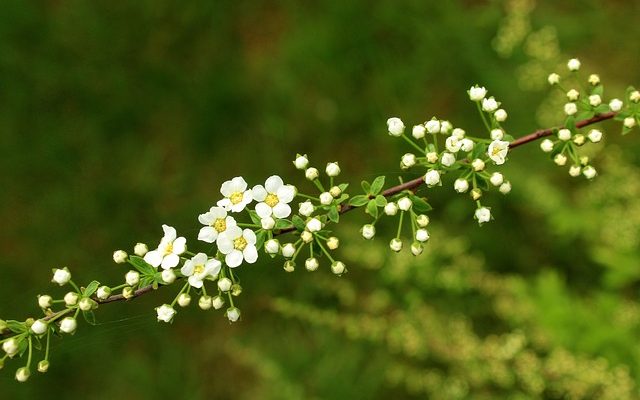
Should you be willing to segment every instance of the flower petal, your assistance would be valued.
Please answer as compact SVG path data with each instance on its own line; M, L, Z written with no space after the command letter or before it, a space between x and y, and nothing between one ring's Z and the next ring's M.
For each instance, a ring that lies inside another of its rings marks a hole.
M146 253L144 257L144 261L156 268L162 263L163 258L162 254L158 251L157 250L153 250Z
M194 263L191 261L193 260L187 260L183 266L180 270L181 273L185 276L190 276L193 274L194 268Z
M252 245L248 245L244 250L243 252L244 260L248 263L253 263L257 261L258 255L256 247Z
M270 206L263 202L256 204L255 210L258 215L261 219L266 218L272 215L272 209Z
M221 187L220 191L223 196L228 197L234 192L233 187L232 181L225 181L221 186Z
M173 241L173 253L179 255L185 252L186 248L186 239L183 237L179 237Z
M228 210L230 209L232 204L230 200L231 199L225 198L220 200L215 204L220 207L226 209L224 210Z
M243 256L242 252L239 251L234 249L233 251L225 256L225 261L228 266L232 268L238 267L242 262L243 260Z
M253 199L257 201L264 201L268 193L262 185L256 185L252 190Z
M222 265L220 261L216 259L211 259L206 263L205 267L209 272L209 274L213 276L217 275L220 271L221 269L221 265Z
M231 240L238 238L242 235L242 228L241 228L237 226L233 226L231 227L227 227L227 229L224 233L224 235L228 237Z
M207 243L212 243L217 239L218 233L213 227L209 226L206 226L201 228L198 235L198 239Z
M278 203L273 209L273 214L278 218L284 218L288 217L291 213L291 208L288 204L282 203Z
M211 208L209 212L212 216L214 220L217 219L221 218L225 218L227 215L227 214L226 210L222 207L214 207L216 206L212 207Z
M193 257L191 261L196 265L205 265L207 261L208 257L205 253L199 252L201 253L198 253Z
M247 182L241 177L234 177L231 181L231 188L233 192L243 192L246 190L247 186Z
M203 283L201 279L194 275L193 275L188 278L188 283L193 287L197 288L201 288L203 285Z
M229 238L226 233L219 236L216 242L219 251L223 254L229 254L234 248L233 244L233 240Z
M242 234L245 239L249 245L253 245L255 244L257 239L255 234L252 230L248 229L244 229L243 234Z
M179 256L175 254L169 254L163 258L161 265L163 269L170 269L176 267L179 263Z
M268 178L265 183L265 187L268 193L277 193L278 189L282 186L283 186L283 181L279 176L275 175L273 175Z
M162 226L164 233L164 238L168 239L169 240L173 240L176 238L177 234L175 228L172 227L167 225L162 225Z
M205 225L209 225L212 224L215 219L215 218L212 212L210 211L199 215L198 220L201 224Z
M277 194L279 201L284 203L288 203L292 201L295 196L296 190L294 186L292 185L284 185L278 189Z

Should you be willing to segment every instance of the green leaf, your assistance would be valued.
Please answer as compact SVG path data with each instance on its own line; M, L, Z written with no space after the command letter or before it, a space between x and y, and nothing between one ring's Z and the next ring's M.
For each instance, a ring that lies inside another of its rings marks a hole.
M296 215L294 215L292 219L292 222L295 228L299 231L304 231L305 227L305 223L300 216Z
M18 353L22 358L22 356L27 349L28 347L28 341L23 339L22 341L21 339L18 345Z
M370 200L367 205L366 208L366 212L374 218L377 218L378 216L378 208L375 200Z
M415 211L419 213L424 213L429 211L433 209L432 208L428 202L424 199L420 197L411 194L410 199L412 200L414 212Z
M90 297L97 290L100 284L99 282L94 280L87 286L83 293L85 295L83 296Z
M366 194L369 194L370 192L371 185L365 180L364 179L361 183L361 186L363 190Z
M487 149L487 145L484 143L476 143L472 151L471 159L479 158L482 158L486 153Z
M292 226L292 222L290 220L284 219L278 219L275 224L275 229L282 229L287 228Z
M256 235L256 243L255 245L257 250L260 250L262 247L266 239L267 234L266 231L260 230Z
M385 182L385 176L379 176L374 179L374 180L371 185L370 190L370 194L375 195L379 194L383 187Z
M82 313L85 320L85 321L91 325L97 325L96 319L95 315L93 311L83 311Z
M15 333L22 333L27 331L26 324L23 322L21 322L13 320L8 320L7 322L6 320L7 328L10 330Z
M329 210L328 215L329 220L335 223L338 223L339 221L339 213L337 208L334 204Z
M349 184L347 183L341 183L343 184L339 184L338 187L340 188L341 192L343 192L348 188Z
M249 210L249 214L252 221L252 223L257 224L255 225L261 226L261 220L257 213L253 210Z
M358 207L362 206L368 203L369 199L368 196L364 195L356 195L349 200L349 204L353 206Z
M154 274L156 271L156 269L150 265L140 257L136 256L130 256L128 262L137 270L144 275Z
M596 95L603 96L604 86L599 84L600 85L595 86L593 90L592 89L592 94Z
M608 104L602 104L600 105L594 109L594 111L596 114L600 114L608 112L610 110Z
M376 205L379 207L383 207L387 205L387 200L384 196L380 195L379 195L375 197Z

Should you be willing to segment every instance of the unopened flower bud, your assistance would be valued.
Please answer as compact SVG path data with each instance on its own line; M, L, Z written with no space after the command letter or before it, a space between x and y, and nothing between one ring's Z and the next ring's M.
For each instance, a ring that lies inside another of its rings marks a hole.
M640 102L640 91L636 90L632 92L631 91L629 98L631 101L636 103Z
M467 191L469 187L469 184L467 180L459 178L454 181L454 190L459 193L463 193Z
M334 261L331 265L331 269L334 274L339 275L343 274L345 271L346 270L345 265L343 262L339 261Z
M325 172L330 177L334 177L339 175L341 171L341 170L337 162L332 162L327 164Z
M324 192L320 194L319 199L321 204L324 205L328 205L332 203L334 199L332 195L328 192Z
M389 216L393 216L397 214L398 210L398 208L397 204L393 202L390 202L385 205L384 210L385 214Z
M239 309L235 307L231 307L227 309L226 314L227 317L230 322L235 322L239 319L241 314Z
M198 303L199 308L203 310L207 310L211 309L212 305L212 300L211 296L205 295L204 295L199 298Z
M582 172L584 176L588 179L593 179L596 175L596 169L591 166L587 166L583 168Z
M403 198L399 199L397 203L400 210L404 211L408 211L411 209L412 205L412 201L407 197L401 197Z
M313 234L310 232L306 230L299 235L304 243L311 243L313 240Z
M396 252L400 252L402 249L403 245L402 241L398 238L393 238L390 242L389 246L391 250L395 251Z
M293 243L287 243L283 245L282 250L282 255L286 258L292 258L295 253L296 249Z
M623 105L623 102L620 100L616 98L617 99L612 99L609 104L610 110L616 112L620 111Z
M440 183L440 175L438 171L436 170L430 170L425 174L424 178L425 182L428 186L432 186L436 185Z
M571 102L565 104L564 109L565 114L570 116L576 114L577 112L577 107L575 103Z
M426 155L427 160L428 162L433 164L437 162L438 160L438 154L435 152L428 152Z
M294 165L296 169L301 170L307 168L309 162L306 154L302 155L298 154L297 153L296 158L293 162Z
M60 323L60 331L64 333L71 334L72 334L76 331L77 327L77 322L75 318L73 317L65 317Z
M566 94L567 97L569 101L575 101L579 98L580 94L577 90L573 89L570 89Z
M445 167L450 167L454 164L456 160L455 156L451 153L446 152L442 154L441 159L441 164Z
M37 335L41 335L45 333L48 329L48 325L46 321L40 320L36 320L31 326L30 328L31 332Z
M494 172L490 177L490 181L493 186L499 186L503 183L504 179L503 175L502 174L498 172Z
M479 172L485 169L485 164L483 160L478 158L473 160L471 165L474 170L474 171Z
M491 218L491 214L489 209L486 207L481 207L476 210L474 215L477 220L478 220L479 224L486 223L484 222L489 222Z
M576 145L581 146L585 143L585 136L581 134L576 134L573 139L573 141Z
M416 217L416 221L419 227L425 227L428 225L430 221L428 216L424 214L421 214Z
M426 242L429 238L430 236L427 230L423 228L416 230L415 239L419 242Z
M286 260L283 267L286 272L293 272L295 269L296 264L295 262L291 260Z
M231 294L236 297L240 295L242 293L242 289L241 285L236 283L237 284L233 284L231 288Z
M315 208L311 202L312 201L306 201L304 202L299 204L299 214L308 217L315 211Z
M425 122L425 126L427 130L430 134L436 134L440 132L440 121L438 120L434 117L429 121Z
M554 142L548 139L546 139L541 142L540 147L542 150L543 151L547 153L552 151L554 146Z
M142 257L148 252L148 248L146 244L144 243L137 243L134 247L134 254L140 257Z
M402 156L401 161L401 166L404 168L409 168L415 165L416 163L416 158L415 154L411 153L407 153Z
M56 269L55 268L53 276L52 281L62 286L69 282L71 278L71 275L67 267L60 269Z
M405 127L405 126L401 119L396 117L392 117L387 120L387 123L389 135L396 137L400 137L404 131Z
M565 155L561 154L557 154L554 158L554 162L559 166L563 166L566 164L567 158Z
M422 254L424 248L422 244L418 242L413 242L411 246L411 252L414 256L418 256L421 254Z
M118 250L113 253L113 259L116 263L121 264L126 262L128 256L126 252L122 250Z
M275 221L271 216L267 216L269 217L261 218L261 226L263 230L272 230L275 226Z
M161 277L163 281L167 284L171 284L172 283L176 280L176 276L174 271L172 270L174 269L166 269L168 270L163 270L161 273Z
M125 286L122 291L122 295L125 299L129 299L134 297L135 296L135 292L133 288L130 286Z
M217 310L221 308L225 303L224 299L220 296L219 295L212 298L212 304L213 308Z
M494 116L497 122L504 122L507 118L507 112L503 109L499 109L495 111Z
M490 113L495 111L499 106L498 102L492 97L488 98L486 98L482 100L482 107L483 111L488 112Z
M95 301L87 297L84 297L79 301L78 306L82 311L89 311L94 308L95 304L96 305Z
M470 100L475 101L479 101L483 100L487 93L487 90L483 87L479 87L478 85L474 85L476 86L471 87L468 92Z
M423 126L425 125L415 125L412 130L412 136L417 139L421 139L424 138L426 130L427 129Z
M79 299L79 295L77 293L73 292L68 292L64 297L63 299L65 303L65 305L69 306L73 306L76 305Z
M580 175L581 173L581 167L578 165L574 165L570 167L569 171L569 175L573 177L576 177Z
M329 193L330 193L332 197L337 198L342 194L342 190L337 186L334 186L330 188Z
M125 277L125 281L128 285L133 286L137 285L139 283L140 279L140 275L137 271L131 270L126 273Z
M51 296L47 295L39 295L38 298L38 303L40 307L40 308L45 309L50 308L52 305L53 300Z
M511 191L512 187L510 183L511 182L504 182L501 186L500 184L499 190L502 194L506 195L507 194Z
M632 128L636 125L636 121L634 117L626 117L623 122L623 125L627 128Z
M314 258L308 258L305 262L305 268L309 271L315 271L319 267L319 263L317 259L318 258L312 257Z
M219 279L218 284L218 288L223 292L227 292L231 289L232 283L232 282L229 278L223 277L225 278Z
M490 131L490 136L492 140L502 140L504 136L504 131L501 129L494 129Z
M476 201L482 197L482 190L478 188L474 188L471 192L470 195L473 200Z
M322 224L320 220L316 218L312 218L307 222L306 227L309 232L317 232L321 230L322 228Z
M338 248L340 243L338 238L334 236L332 236L328 238L326 242L327 246L330 250L334 250Z
M13 357L18 351L19 344L17 340L14 338L10 338L2 343L2 347L4 352L10 357Z
M48 371L49 367L49 361L45 360L41 360L37 365L37 368L38 372L42 373L46 373Z
M370 224L365 224L361 229L361 233L363 237L364 238L368 240L373 238L375 236L376 230L374 225Z
M560 77L557 73L551 73L548 77L548 83L551 85L555 85L559 83Z
M570 140L572 135L570 130L565 128L558 130L558 138L561 140L566 141Z
M316 168L312 167L305 169L305 175L306 179L312 181L318 178L319 174L319 172Z
M29 379L30 375L30 369L26 367L22 367L17 370L15 375L15 379L20 382L25 382Z
M190 305L191 301L191 296L187 293L181 293L178 297L178 298L177 302L180 307L186 307Z
M580 69L581 64L579 60L575 58L568 60L567 66L570 71L576 71Z
M280 249L279 241L276 239L271 239L267 241L266 240L264 247L267 254L274 255L279 253Z
M591 85L595 86L599 84L600 82L600 77L596 74L591 74L588 79L588 81Z
M589 104L593 107L596 107L600 105L602 101L600 96L596 94L592 95L590 95L588 99L589 100Z

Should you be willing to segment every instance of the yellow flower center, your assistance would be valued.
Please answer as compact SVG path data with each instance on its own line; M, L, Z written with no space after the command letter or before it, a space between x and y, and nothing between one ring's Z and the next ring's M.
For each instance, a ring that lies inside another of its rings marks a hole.
M279 203L279 199L276 194L271 193L267 195L264 201L268 206L273 207Z
M238 250L243 251L246 247L248 243L247 242L245 238L241 236L241 237L238 238L234 240L234 248Z
M222 232L226 230L226 222L224 218L219 218L215 220L212 225L217 232Z
M200 274L204 272L205 268L205 266L203 265L196 265L194 268L193 273L196 274Z
M172 253L173 251L173 242L171 242L167 244L165 248L165 255L168 255Z
M233 192L229 198L233 205L240 203L243 199L243 193L241 192Z
M496 146L493 150L492 155L495 156L499 155L502 150L501 148L497 147Z

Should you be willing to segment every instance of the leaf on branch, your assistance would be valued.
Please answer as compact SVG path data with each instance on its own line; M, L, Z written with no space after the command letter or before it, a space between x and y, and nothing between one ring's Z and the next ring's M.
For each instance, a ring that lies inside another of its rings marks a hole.
M370 187L370 193L371 195L375 195L379 194L383 187L385 182L385 176L379 176L375 178Z
M363 206L369 202L369 200L368 196L364 195L356 195L349 200L349 205L351 205L357 207Z
M156 271L156 269L149 264L140 257L136 256L130 256L129 259L129 263L137 270L142 274L145 275L153 275Z
M378 207L376 203L375 199L369 201L366 207L366 213L370 215L374 218L377 218L378 216Z

